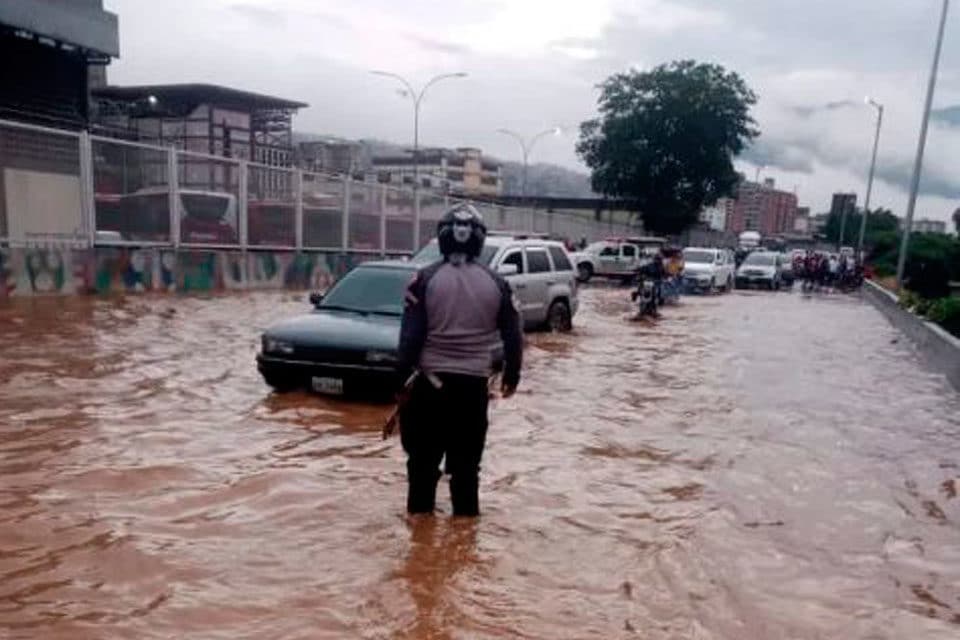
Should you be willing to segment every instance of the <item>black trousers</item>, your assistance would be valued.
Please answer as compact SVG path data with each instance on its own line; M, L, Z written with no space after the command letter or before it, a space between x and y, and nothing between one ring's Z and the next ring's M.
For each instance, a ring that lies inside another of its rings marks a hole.
M454 516L479 516L479 473L488 425L488 378L451 374L437 374L442 386L439 390L423 375L417 380L409 401L400 414L401 441L407 456L408 486L407 509L410 514L433 513L435 506L436 487L441 476L440 465L445 456L445 470L450 476L450 490Z

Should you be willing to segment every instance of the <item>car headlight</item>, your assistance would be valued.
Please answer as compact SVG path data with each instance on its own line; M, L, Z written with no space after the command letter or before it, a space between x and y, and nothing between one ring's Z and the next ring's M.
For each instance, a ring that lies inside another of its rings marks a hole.
M376 350L366 352L366 362L373 364L395 364L398 360L397 355L388 351L374 351Z
M294 353L294 345L290 342L266 336L262 337L262 349L264 354L277 354L290 355Z

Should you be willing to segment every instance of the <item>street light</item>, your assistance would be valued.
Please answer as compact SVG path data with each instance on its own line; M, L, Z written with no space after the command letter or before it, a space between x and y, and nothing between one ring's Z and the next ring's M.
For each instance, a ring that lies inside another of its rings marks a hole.
M528 161L534 147L539 140L548 135L560 135L563 130L559 127L553 127L538 133L527 140L520 134L508 129L498 129L497 132L514 138L521 146L523 158L523 165L521 194L522 198L526 196L528 173Z
M863 258L863 250L867 223L867 219L870 213L870 205L879 143L884 111L884 106L868 96L864 99L866 104L873 107L877 113L876 128L871 163L868 176L868 181L863 213L862 217L857 246L857 256L862 262Z
M405 88L404 93L413 100L414 110L414 142L413 159L415 203L414 209L413 242L414 250L418 249L420 242L419 169L419 121L420 107L427 90L433 85L445 79L467 77L466 73L460 72L437 75L431 78L418 93L411 83L399 74L378 70L372 70L371 74L392 78L400 82Z
M944 37L945 28L949 7L949 0L943 0L942 10L939 28L928 86L912 180L910 195L898 261L897 274L897 287L898 291L902 290L904 274L911 230L917 201L926 141L936 84L937 75Z

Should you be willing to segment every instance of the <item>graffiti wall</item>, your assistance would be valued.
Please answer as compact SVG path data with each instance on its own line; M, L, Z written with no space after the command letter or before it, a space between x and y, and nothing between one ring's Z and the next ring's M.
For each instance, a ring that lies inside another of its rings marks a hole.
M318 252L302 253L274 251L175 251L171 249L138 249L116 248L76 249L61 248L47 249L0 248L0 298L16 296L161 292L172 293L266 289L324 290L337 278L361 262L377 256Z

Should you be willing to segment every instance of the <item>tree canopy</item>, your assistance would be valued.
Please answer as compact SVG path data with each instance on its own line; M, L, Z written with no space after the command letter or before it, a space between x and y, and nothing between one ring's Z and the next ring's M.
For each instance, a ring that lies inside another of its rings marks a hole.
M739 75L720 66L685 60L659 66L649 71L634 71L612 75L600 85L599 117L582 123L577 152L592 171L592 186L595 191L630 202L642 216L645 227L654 233L677 234L695 223L702 208L714 204L719 198L734 195L739 181L732 162L760 132L749 112L758 99Z
M873 245L886 234L892 233L896 234L899 230L900 220L889 210L879 208L871 211L867 221L867 228L865 234L865 245L869 247ZM847 215L843 244L847 246L855 246L858 239L862 216L860 212ZM827 241L834 244L839 242L840 231L842 222L840 213L831 213L828 217L823 231L823 235Z

